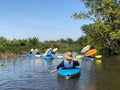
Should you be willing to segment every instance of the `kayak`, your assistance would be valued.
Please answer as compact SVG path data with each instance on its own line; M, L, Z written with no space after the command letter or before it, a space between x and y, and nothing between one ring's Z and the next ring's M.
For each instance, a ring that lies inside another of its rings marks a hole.
M63 67L59 68L57 72L58 72L58 75L65 77L76 77L80 75L80 66L75 66L75 68L71 69L64 69Z
M76 55L75 57L78 59L80 59L85 55Z
M38 58L42 56L39 54L35 54L35 58L36 57Z
M38 58L42 56L39 54L33 54L27 53L26 56L33 57L34 57L34 56Z
M54 56L52 55L47 55L43 56L43 59L50 59L50 60L54 59Z
M83 56L82 59L87 60L94 61L94 57L87 56Z
M35 56L35 54L33 54L27 53L26 56Z
M57 58L61 59L65 57L62 56L57 56Z
M95 58L102 58L102 55L96 55Z
M93 55L97 53L97 50L96 49L92 49L88 51L85 53L85 56L89 56Z

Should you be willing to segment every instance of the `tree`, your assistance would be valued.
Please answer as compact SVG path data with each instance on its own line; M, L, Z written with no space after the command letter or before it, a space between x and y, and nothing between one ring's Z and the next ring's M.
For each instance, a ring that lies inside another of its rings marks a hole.
M87 32L85 32L86 36L88 36L90 40L93 40L94 44L100 45L100 46L102 45L107 48L110 48L112 53L114 53L115 52L117 47L119 47L118 42L120 38L120 21L119 23L120 19L120 1L118 0L80 0L85 4L86 8L88 8L90 9L86 12L74 13L73 16L75 19L90 19L94 21L94 22L91 27ZM85 31L85 27L83 27L84 31ZM101 42L103 44L98 44ZM91 36L90 38L90 34L91 32ZM88 25L87 28L89 27ZM93 36L94 34L94 38Z
M67 38L66 41L68 44L72 44L73 42L74 41L70 38Z

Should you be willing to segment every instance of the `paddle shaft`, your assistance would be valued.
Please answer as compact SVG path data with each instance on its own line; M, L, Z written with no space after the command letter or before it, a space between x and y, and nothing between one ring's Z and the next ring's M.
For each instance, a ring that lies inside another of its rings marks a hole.
M55 70L50 71L50 73L56 72L57 70L58 69L53 69Z

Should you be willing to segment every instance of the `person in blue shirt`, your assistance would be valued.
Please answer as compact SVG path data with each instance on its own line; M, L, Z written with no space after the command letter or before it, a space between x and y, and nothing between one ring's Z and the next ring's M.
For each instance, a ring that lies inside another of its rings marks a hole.
M79 66L80 65L76 58L72 56L72 52L70 51L66 52L64 55L64 60L55 68L58 69L61 67L64 67L66 69L70 69L76 67L74 66Z

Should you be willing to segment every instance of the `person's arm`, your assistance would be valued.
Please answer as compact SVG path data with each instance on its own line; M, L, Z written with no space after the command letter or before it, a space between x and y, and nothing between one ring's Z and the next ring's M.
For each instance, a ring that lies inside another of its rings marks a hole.
M64 61L62 61L58 66L54 68L55 69L49 72L52 73L56 71L61 67L64 67Z
M64 67L64 61L62 61L57 67L58 70L60 67Z

